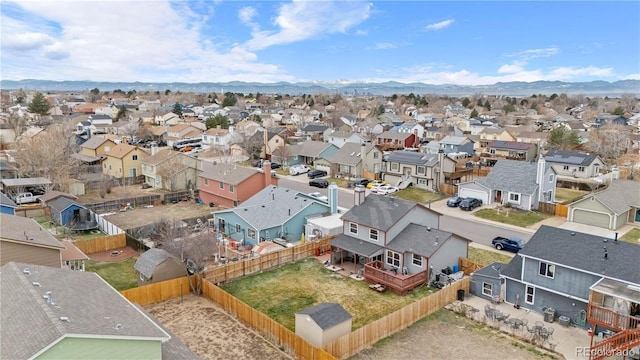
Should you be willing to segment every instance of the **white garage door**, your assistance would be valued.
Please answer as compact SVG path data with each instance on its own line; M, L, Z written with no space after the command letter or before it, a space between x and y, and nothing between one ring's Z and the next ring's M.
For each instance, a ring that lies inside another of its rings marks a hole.
M315 169L320 170L322 170L326 171L331 177L331 170L330 166L318 164L316 164Z
M481 200L483 205L487 205L488 203L488 195L486 192L478 190L463 188L459 190L459 196L462 197L467 198L465 197L479 199Z
M580 209L574 209L572 221L578 223L590 225L608 229L609 225L610 218L608 214L601 213Z

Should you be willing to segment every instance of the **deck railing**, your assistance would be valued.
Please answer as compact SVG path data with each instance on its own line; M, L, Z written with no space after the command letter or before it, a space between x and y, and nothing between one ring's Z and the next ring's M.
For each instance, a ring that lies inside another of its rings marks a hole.
M612 310L612 309L603 307L595 304L590 303L588 306L587 321L606 327L613 330L618 331L629 329L635 329L640 327L640 318L632 316L621 314Z
M399 294L404 295L410 290L419 286L427 282L428 276L428 271L426 270L413 274L403 275L401 269L397 269L397 271L390 269L385 269L383 262L378 260L365 264L363 277L370 283L377 283L382 284L391 290Z

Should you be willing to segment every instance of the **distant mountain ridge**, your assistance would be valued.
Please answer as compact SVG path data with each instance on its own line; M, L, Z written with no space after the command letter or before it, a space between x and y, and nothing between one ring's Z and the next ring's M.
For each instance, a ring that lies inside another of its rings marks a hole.
M27 79L18 81L8 80L0 80L0 90L15 90L19 89L43 91L88 91L95 88L105 91L119 89L125 91L136 90L137 92L154 91L190 92L205 93L218 92L280 94L299 95L303 94L334 93L353 95L383 95L387 96L395 94L432 94L456 96L467 96L475 94L514 96L522 97L537 94L547 95L564 93L574 95L618 97L623 94L633 94L640 97L640 80L623 80L612 82L602 81L580 82L547 81L525 82L506 82L489 85L466 86L462 85L436 85L421 83L401 83L392 81L379 83L339 81L333 82L300 82L296 83L282 82L272 83L234 82L206 82L194 83L174 82L170 83L152 82L108 82L86 81L58 81Z

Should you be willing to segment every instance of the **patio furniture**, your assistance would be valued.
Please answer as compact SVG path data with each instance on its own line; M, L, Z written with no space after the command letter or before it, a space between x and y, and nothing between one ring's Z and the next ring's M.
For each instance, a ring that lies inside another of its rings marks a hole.
M522 323L523 326L527 326L528 324L528 319L524 318L520 319Z
M530 327L527 325L526 324L526 328L532 340L534 339L536 331L535 327Z
M552 327L548 327L546 328L547 330L547 338L551 338L552 335L554 331L554 328Z
M522 320L517 318L511 318L507 320L507 322L513 333L514 332L518 332L522 331L523 325Z

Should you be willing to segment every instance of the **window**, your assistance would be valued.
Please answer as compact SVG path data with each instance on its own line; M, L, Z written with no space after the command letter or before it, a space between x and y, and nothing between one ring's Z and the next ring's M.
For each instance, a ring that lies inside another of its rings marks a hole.
M349 223L349 232L353 234L357 234L358 232L358 225L355 223Z
M387 250L386 263L395 267L400 267L400 254L392 251L391 250Z
M578 169L579 172L585 172L585 168L584 166L580 166Z
M241 232L242 228L241 230L241 226L240 224L236 224L235 228L236 230L236 232Z
M519 203L520 201L520 194L518 193L509 193L509 200L510 202L514 202Z
M495 154L496 153L495 148L494 150L493 148L489 150L490 155L491 154Z
M482 294L488 296L493 296L492 288L493 284L484 282L482 284Z
M417 254L413 254L412 257L412 264L417 266L422 267L423 265L423 258L422 256Z
M394 171L398 171L399 169L399 164L394 162L395 163L391 163L391 170Z
M427 180L425 179L421 179L421 178L417 180L417 183L421 185L427 185Z
M209 179L207 178L204 179L204 183L207 187L209 184Z
M425 173L425 167L423 166L417 166L417 168L416 173L419 174L424 175Z
M569 166L568 165L564 165L563 168L563 170L568 171L569 170Z
M110 150L110 146L105 146L104 149L105 152L109 152Z
M229 192L233 193L234 191L234 185L229 185Z
M278 144L279 144L279 139L275 139L275 143Z
M555 175L551 174L549 176L549 182L553 182L554 178L554 176Z
M222 182L219 183L219 188L222 189L224 189L224 183Z
M133 162L134 161L138 160L138 155L133 155L132 158Z
M253 229L248 229L247 232L248 237L254 239L256 239L256 231Z
M534 303L535 293L535 288L531 286L527 285L526 287L525 294L525 302L529 304L533 304Z
M379 154L378 152L374 152L373 155L373 159L377 159L379 158Z
M554 278L555 267L553 264L549 264L544 262L540 262L539 273L540 275L551 278Z
M376 241L377 243L378 239L378 230L374 229L370 229L369 234L370 241L371 240Z

